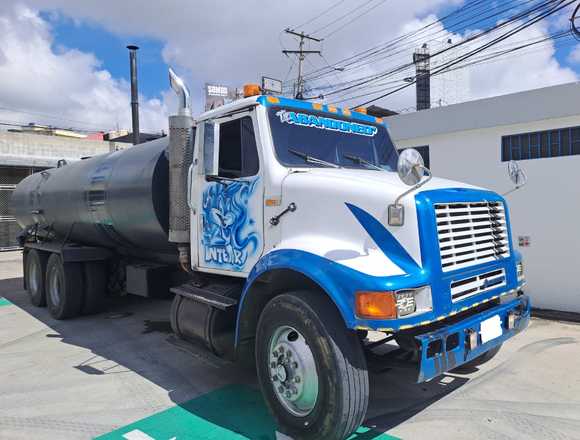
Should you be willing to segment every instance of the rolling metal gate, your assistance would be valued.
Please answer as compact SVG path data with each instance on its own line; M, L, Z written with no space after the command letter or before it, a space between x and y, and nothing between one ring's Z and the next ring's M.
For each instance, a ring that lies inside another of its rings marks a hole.
M32 173L41 170L25 167L0 167L0 251L18 249L19 245L16 238L21 229L15 220L9 208L9 204L12 193L17 184L26 177Z

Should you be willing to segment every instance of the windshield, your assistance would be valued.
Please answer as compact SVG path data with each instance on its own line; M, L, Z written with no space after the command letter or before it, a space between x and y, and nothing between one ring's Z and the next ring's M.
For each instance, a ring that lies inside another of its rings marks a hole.
M373 169L373 165L389 171L396 171L398 155L385 126L354 121L337 115L329 116L320 112L299 110L277 107L270 107L269 112L269 117L275 150L279 160L284 166L309 167L318 167L325 166L323 162L327 162L347 168ZM319 160L320 162L305 160L305 156Z

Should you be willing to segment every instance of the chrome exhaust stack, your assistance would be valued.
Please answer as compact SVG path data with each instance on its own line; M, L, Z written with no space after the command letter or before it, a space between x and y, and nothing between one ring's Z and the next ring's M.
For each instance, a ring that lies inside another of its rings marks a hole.
M191 113L190 92L183 80L170 68L169 73L170 85L177 95L179 100L177 114L169 117L169 144L168 148L169 164L169 241L177 244L179 252L179 258L182 268L189 271L191 267L189 255L190 231L190 213L188 195L188 176L193 157L194 123Z

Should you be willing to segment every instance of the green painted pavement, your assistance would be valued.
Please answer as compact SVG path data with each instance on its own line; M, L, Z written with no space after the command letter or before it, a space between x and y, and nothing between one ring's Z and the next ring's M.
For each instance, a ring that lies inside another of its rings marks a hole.
M96 440L184 440L188 439L203 440L239 440L243 439L260 440L276 440L276 426L269 414L259 391L246 385L230 385L138 421L97 438ZM365 427L361 427L348 440L398 440L397 438Z
M5 306L12 305L12 303L8 300L2 297L0 297L0 307Z

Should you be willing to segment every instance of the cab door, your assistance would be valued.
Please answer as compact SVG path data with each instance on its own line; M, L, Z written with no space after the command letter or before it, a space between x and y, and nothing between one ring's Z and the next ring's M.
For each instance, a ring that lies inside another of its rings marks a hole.
M257 126L254 115L250 112L203 123L203 172L199 179L198 226L198 269L212 272L245 275L250 271L263 252L263 202L264 192L258 148Z

